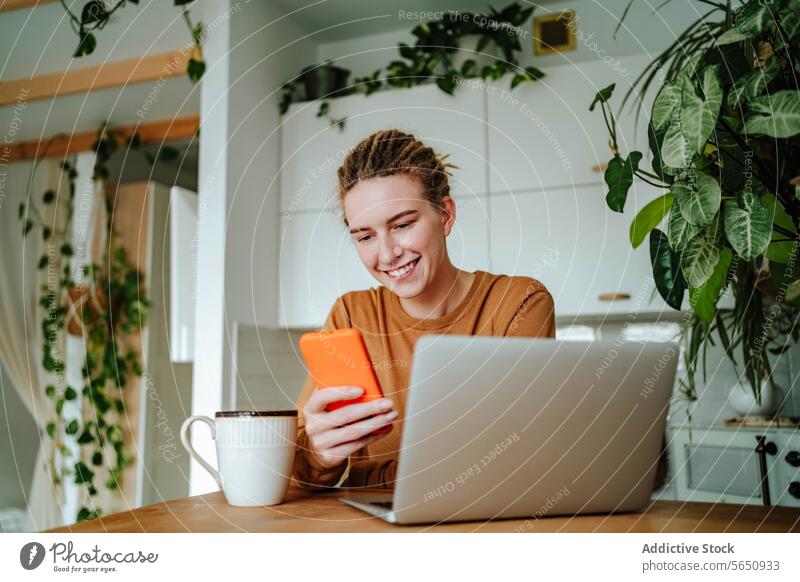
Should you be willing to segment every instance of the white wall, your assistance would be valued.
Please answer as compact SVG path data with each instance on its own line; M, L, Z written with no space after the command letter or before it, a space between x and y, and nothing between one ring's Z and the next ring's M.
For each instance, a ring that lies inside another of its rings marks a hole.
M275 325L277 286L278 210L278 185L274 180L278 173L280 117L277 104L280 97L280 86L301 63L314 58L314 46L311 40L298 40L304 33L268 2L228 1L203 4L203 22L219 22L204 46L208 68L202 85L199 184L198 276L195 359L193 379L193 414L209 414L234 404L234 388L231 384L231 328L234 321L269 327ZM193 462L191 494L197 494L217 489L212 478ZM213 445L204 433L194 441L199 452L214 459Z

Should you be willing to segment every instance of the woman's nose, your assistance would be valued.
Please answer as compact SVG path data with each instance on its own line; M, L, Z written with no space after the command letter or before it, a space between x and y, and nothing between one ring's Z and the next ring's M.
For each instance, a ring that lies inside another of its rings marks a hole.
M381 247L381 261L387 266L393 265L396 259L403 255L403 248L395 243L390 237L386 237L382 242Z

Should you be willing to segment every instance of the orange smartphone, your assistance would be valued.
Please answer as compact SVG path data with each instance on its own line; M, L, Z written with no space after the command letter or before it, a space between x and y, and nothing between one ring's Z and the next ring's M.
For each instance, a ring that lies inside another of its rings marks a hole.
M306 333L300 338L299 346L317 389L322 389L334 386L356 386L364 389L364 393L357 398L335 402L328 405L325 411L330 411L353 404L372 401L383 398L383 393L361 334L357 329L351 328L337 329L339 330ZM369 434L383 434L391 430L391 423Z

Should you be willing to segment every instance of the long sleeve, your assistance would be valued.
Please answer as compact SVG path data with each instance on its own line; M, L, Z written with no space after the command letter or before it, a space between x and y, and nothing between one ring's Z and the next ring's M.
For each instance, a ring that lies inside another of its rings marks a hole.
M540 283L534 279L530 279L530 281L522 294L522 298L512 316L502 335L509 336L544 338L555 338L556 329L554 301L548 290Z
M319 488L333 487L337 485L347 469L348 463L344 462L335 467L329 468L322 465L312 450L305 428L306 420L303 412L303 408L315 389L313 378L309 373L296 403L298 414L297 445L293 468L293 475L301 486L312 489ZM321 330L328 331L349 327L349 317L341 297L339 297L331 309Z
M335 467L329 468L322 465L314 453L305 429L306 421L303 412L303 408L315 389L314 380L309 373L296 403L298 414L297 446L293 468L293 474L299 485L309 489L324 489L344 486L351 487L391 487L395 477L396 461L381 463L369 460L368 447L363 447L352 454L346 461ZM330 331L351 326L350 318L342 296L333 305L321 331Z
M368 447L363 447L352 454L348 460L333 468L325 468L317 459L310 445L308 436L305 430L305 420L302 409L315 388L313 378L309 375L297 403L298 417L297 447L293 469L293 473L298 483L303 487L310 489L320 489L340 487L374 487L391 488L395 479L396 462L392 460L384 463L369 460Z

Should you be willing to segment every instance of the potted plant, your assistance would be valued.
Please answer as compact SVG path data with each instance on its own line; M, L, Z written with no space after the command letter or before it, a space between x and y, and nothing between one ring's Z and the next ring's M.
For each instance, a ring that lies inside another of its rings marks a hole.
M349 70L332 64L327 60L323 65L311 65L304 68L301 72L298 79L305 89L305 98L309 100L314 100L322 98L332 97L347 87L347 83L350 72Z
M676 310L687 304L691 312L685 331L687 377L680 389L690 401L696 399L695 375L715 334L740 377L749 387L757 404L762 403L762 385L775 386L771 356L779 356L800 339L800 266L797 261L800 224L800 93L797 79L800 72L800 0L748 0L734 10L729 3L697 1L710 8L641 73L621 105L638 89L639 99L657 79L660 83L650 113L648 128L651 170L642 168L642 152L619 152L616 125L609 103L615 85L599 90L589 110L599 105L609 131L613 157L606 168L607 204L614 212L622 212L634 177L663 188L664 194L643 208L633 220L629 233L634 248L648 238L654 280L661 297ZM717 305L722 292L730 287L734 307L724 309Z

